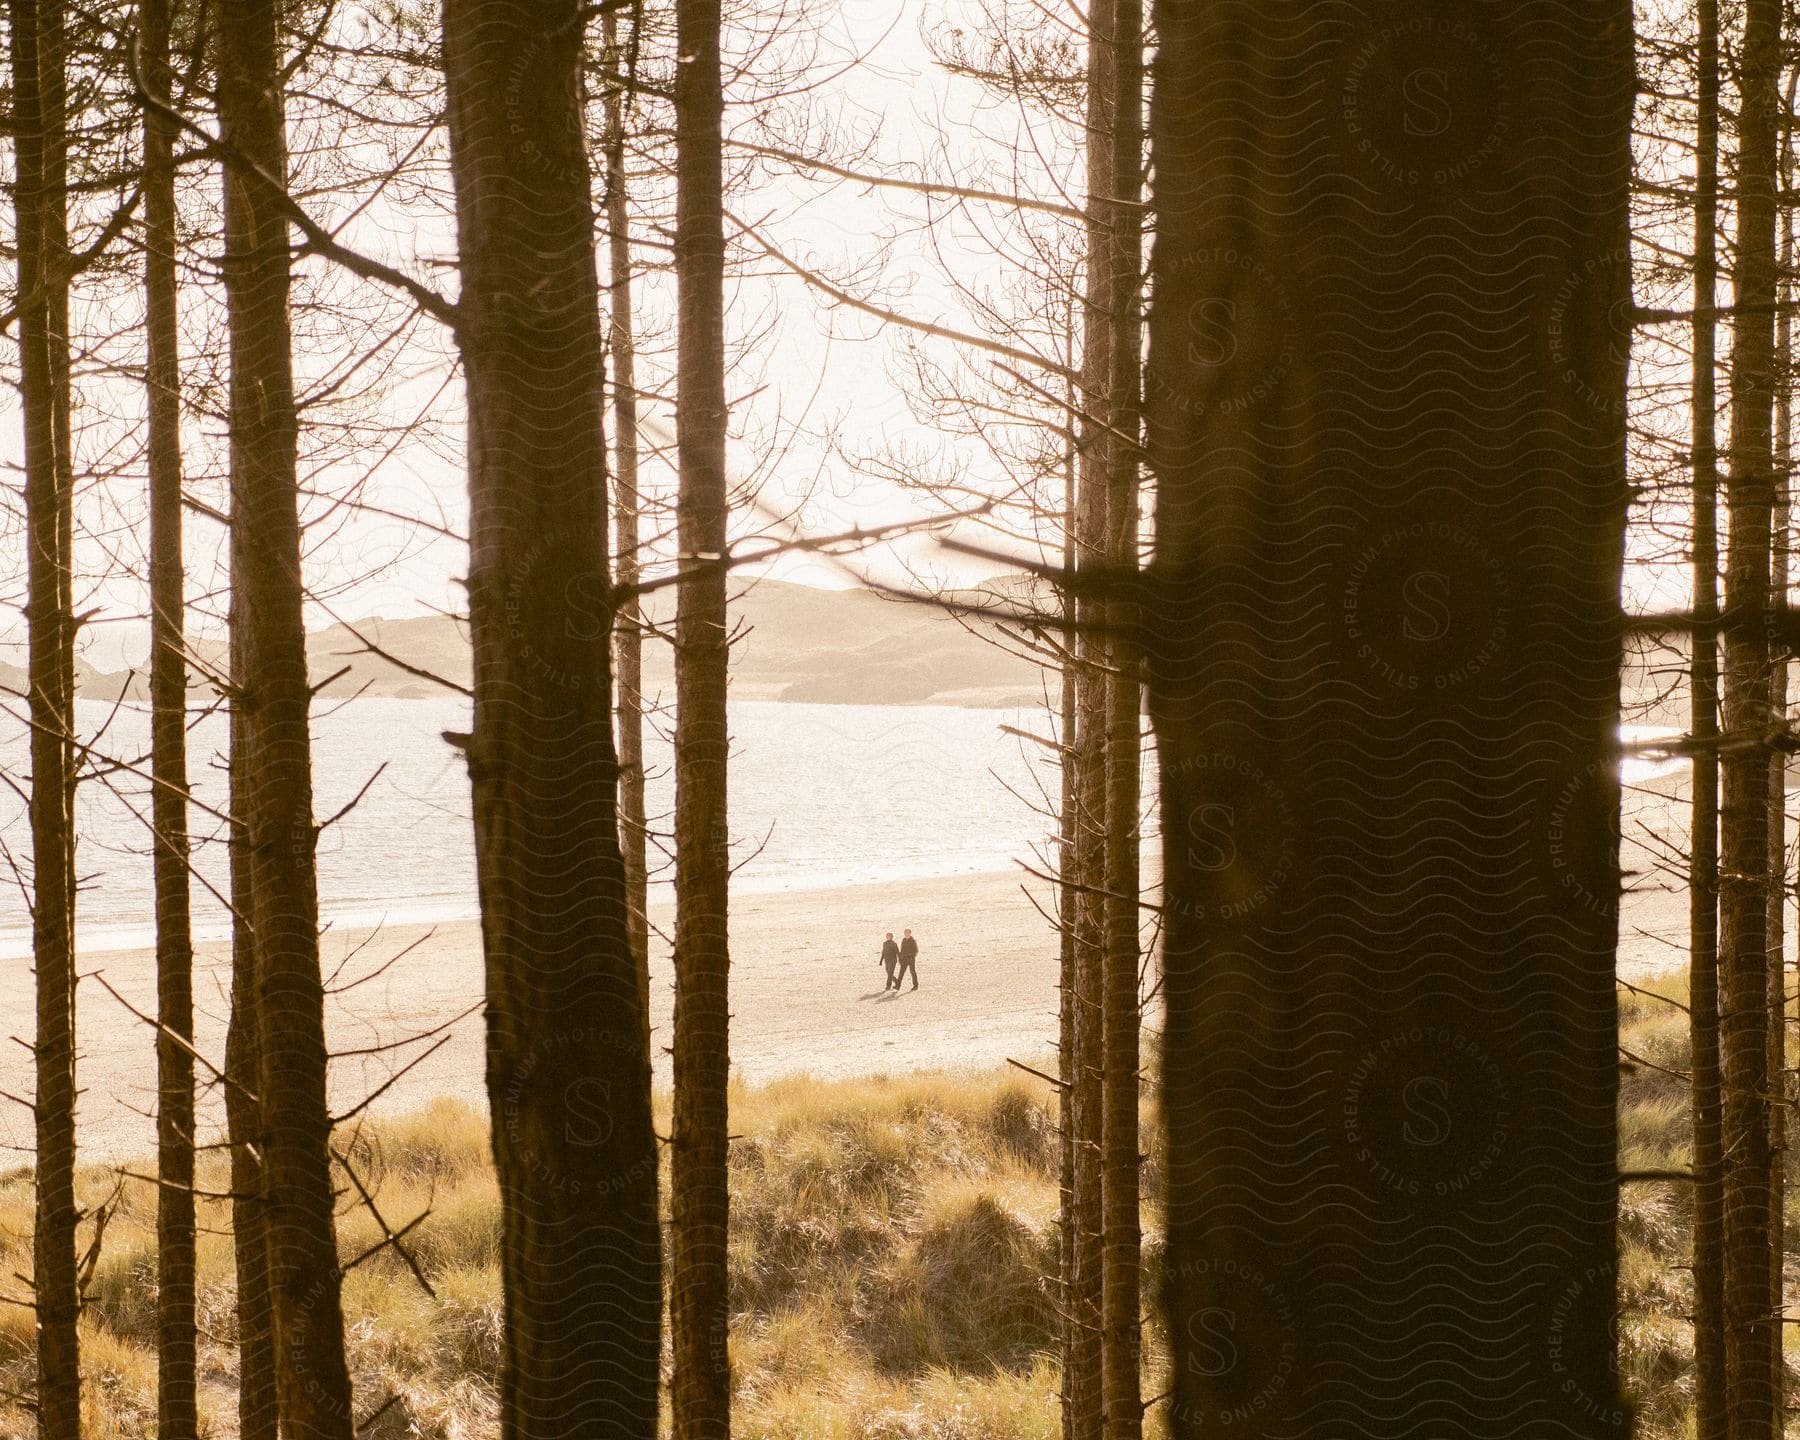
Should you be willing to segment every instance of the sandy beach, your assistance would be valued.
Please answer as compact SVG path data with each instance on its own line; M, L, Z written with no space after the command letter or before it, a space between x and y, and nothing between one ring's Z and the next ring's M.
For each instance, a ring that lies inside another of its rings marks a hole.
M1003 1064L1009 1057L1053 1071L1057 1005L1055 937L1020 885L1030 877L1017 869L817 890L750 891L733 896L733 1071L751 1084L801 1072L826 1077ZM380 1090L371 1111L392 1113L420 1108L438 1095L483 1103L482 967L478 924L467 921L328 929L324 939L334 1109L343 1114ZM154 957L148 949L83 952L79 1010L81 1098L78 1121L84 1159L109 1161L153 1152L154 1064L151 1030L104 987L147 1014L154 1009ZM1685 963L1686 898L1657 874L1640 871L1621 911L1619 970L1631 980ZM200 1052L215 1064L223 1062L230 948L213 942L198 947L195 986ZM884 995L877 955L882 931L908 926L921 938L920 990ZM667 944L653 940L652 990L657 1079L666 1084L673 991ZM12 1036L30 1035L34 978L27 959L0 966L0 1007ZM26 1098L34 1089L29 1050L17 1043L0 1047L0 1092ZM30 1153L31 1119L23 1104L0 1098L0 1142L25 1161ZM202 1141L223 1132L223 1100L203 1065ZM652 920L666 933L673 923L667 908L652 907Z
M823 1076L1001 1064L1011 1056L1044 1069L1052 1066L1057 1006L1055 937L1021 889L1024 873L1017 870L831 889L738 894L733 901L733 1070L751 1083L801 1071ZM464 922L327 931L322 952L327 978L334 1110L345 1112L391 1080L372 1109L388 1113L416 1109L445 1094L479 1105L483 1094L482 968L478 925ZM152 1032L102 986L101 979L146 1014L154 1008L154 954L143 949L83 953L79 1008L81 1098L78 1121L84 1160L98 1161L153 1154L154 1061ZM199 1051L216 1064L222 1062L230 947L208 943L196 955ZM920 936L920 990L884 997L877 955L883 931L905 926ZM672 992L667 945L652 945L653 1024L659 1082L666 1083ZM0 1007L12 1035L29 1036L33 1006L29 961L0 966ZM0 1091L29 1097L33 1086L28 1049L12 1043L0 1059ZM22 1105L0 1100L0 1142L27 1160L31 1117ZM214 1083L204 1103L202 1141L223 1128L223 1106ZM377 1048L436 1030L439 1036L395 1050ZM439 1048L395 1081L395 1072L434 1043ZM652 921L667 929L673 917L653 907Z

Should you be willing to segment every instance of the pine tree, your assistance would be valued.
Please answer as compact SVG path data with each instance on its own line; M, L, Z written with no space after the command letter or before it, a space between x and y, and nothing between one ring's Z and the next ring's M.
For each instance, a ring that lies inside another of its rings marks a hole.
M717 0L677 0L675 262L679 299L677 382L679 587L677 601L675 773L676 803L675 1005L673 1049L674 1111L672 1144L671 1317L674 1344L673 1411L678 1440L710 1440L730 1434L729 1303L728 1271L729 881L727 676L729 647L724 568L728 515L723 274L721 8Z
M1719 685L1717 645L1718 577L1716 410L1715 376L1718 170L1718 8L1716 0L1697 0L1693 359L1692 363L1693 627L1690 676L1690 728L1696 745L1692 775L1689 979L1693 1154L1695 1181L1693 1243L1696 1440L1725 1440L1726 1422L1724 1342L1718 981L1718 921Z
M470 548L468 582L474 665L474 732L467 738L487 986L487 1084L502 1215L500 1270L507 1311L501 1374L501 1434L509 1440L553 1434L573 1440L638 1440L657 1433L662 1269L645 992L631 944L616 800L618 762L613 740L603 356L592 205L579 90L585 9L573 0L448 0L443 12L443 50L462 286L457 323L469 408Z
M159 1440L190 1440L197 1435L197 1320L195 1286L193 967L188 869L185 616L181 486L180 385L174 126L162 110L146 105L143 115L145 241L146 443L149 472L152 746L158 1021L157 1347ZM163 106L170 104L171 0L144 0L138 20L143 84Z
M1730 370L1730 431L1726 480L1728 522L1724 606L1734 622L1725 628L1723 716L1726 734L1753 743L1730 747L1721 765L1720 842L1723 1290L1728 1433L1736 1440L1769 1440L1778 1433L1780 1389L1771 1329L1778 1328L1778 1301L1771 1268L1773 1230L1770 1114L1772 1005L1767 903L1778 859L1770 854L1771 764L1762 740L1774 719L1769 632L1772 520L1774 497L1773 441L1777 122L1780 100L1781 6L1771 0L1747 0L1740 50L1736 244Z
M1138 622L1135 609L1121 591L1105 608L1110 654L1106 748L1105 935L1103 971L1103 1372L1106 1440L1136 1440L1142 1431L1140 1266L1141 1262L1139 1090L1141 1007L1140 997L1139 900L1141 693L1134 656L1123 642ZM1109 172L1104 208L1111 368L1107 398L1107 564L1117 574L1138 568L1140 481L1139 411L1141 386L1143 17L1140 0L1112 0L1089 8L1089 26L1111 54Z
M80 1356L78 1334L75 1027L75 819L73 546L67 194L66 11L60 0L12 0L10 11L19 293L20 394L23 414L31 739L30 821L33 855L33 950L36 973L36 1170L32 1284L37 1336L37 1415L40 1440L77 1440L80 1428Z
M221 138L235 159L224 171L225 281L230 330L231 574L243 748L240 781L255 991L261 1216L281 1428L286 1435L352 1440L355 1428L344 1342L333 1206L313 808L310 723L299 512L298 423L293 382L285 141L277 7L271 0L220 0L218 93Z
M1615 1358L1617 741L1623 527L1627 190L1634 81L1629 7L1558 2L1511 8L1502 23L1405 15L1373 0L1282 14L1243 0L1197 5L1157 4L1151 183L1156 220L1147 397L1158 506L1144 622L1165 838L1163 1113L1168 1163L1163 1305L1172 1352L1171 1434L1420 1430L1466 1434L1627 1433Z

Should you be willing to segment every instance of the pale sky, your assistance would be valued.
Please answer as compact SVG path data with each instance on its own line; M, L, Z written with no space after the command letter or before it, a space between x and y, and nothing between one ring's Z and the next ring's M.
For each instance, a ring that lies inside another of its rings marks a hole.
M1000 485L1002 472L983 446L918 424L901 389L907 335L866 316L835 308L744 243L733 252L743 263L730 288L731 320L738 337L759 337L727 384L738 405L732 458L740 473L758 472L767 506L779 512L805 498L804 529L814 534L885 524L929 513L922 501L849 466L826 437L853 451L930 456L967 465L972 483ZM995 99L934 65L922 35L953 32L964 0L850 0L829 10L816 42L826 81L808 96L815 116L828 122L837 148L867 148L885 164L1002 191L1018 185L1056 201L1061 177L1078 176L1068 128ZM1015 241L1014 218L1001 207L973 206L923 234L929 204L912 195L816 177L768 180L729 203L796 261L848 277L892 237L879 281L882 294L910 315L966 330L972 322L945 273L991 291L1009 278L996 250ZM467 519L459 438L463 407L446 337L421 320L400 352L402 374L363 420L376 437L313 478L312 516L364 475L368 503L460 532ZM141 461L121 462L137 445L134 417L142 401L135 384L92 381L83 414L117 412L82 449L87 468L119 472L87 488L81 566L97 616L89 633L88 658L105 668L143 649L142 594L128 572L141 566ZM366 513L331 531L314 529L308 579L324 596L309 622L461 608L462 546L388 517ZM344 231L346 241L451 287L454 236L442 193L421 203L376 199ZM956 583L974 583L1004 567L956 556L922 537L869 550L843 567L806 554L777 559L766 571L787 580L839 588L864 575L905 584L908 564ZM188 462L196 491L219 497L223 422L190 414ZM308 260L299 272L332 295L382 303L390 323L406 309L362 282ZM220 527L195 517L187 538L195 591L216 583ZM341 369L348 347L309 341L303 320L296 345L302 390ZM640 327L671 341L672 283L660 277L639 288ZM0 514L0 576L23 576L17 491ZM17 467L17 396L0 394L0 464ZM425 414L439 433L396 444L378 431ZM194 331L218 320L217 289L187 298ZM1642 575L1656 604L1679 603L1679 575ZM648 408L646 441L666 444L674 418L666 404ZM108 316L129 315L137 299L123 280L117 297L96 302ZM727 113L728 132L753 139L752 108L741 103ZM672 490L669 467L649 460L643 482L652 493ZM933 339L914 342L945 365L960 363L956 347ZM16 635L16 610L0 617L0 655ZM364 137L324 137L322 146L354 153ZM0 586L0 602L17 607L23 580ZM321 220L332 217L318 198L307 202ZM999 546L1000 539L975 532L965 538Z
M814 534L887 524L929 513L930 507L883 481L856 472L826 441L831 433L850 451L960 454L977 480L996 466L975 442L949 440L915 423L899 386L901 346L895 331L866 316L830 309L802 280L784 274L746 242L733 252L743 263L729 295L733 328L760 341L727 381L737 407L732 459L740 474L758 473L769 511L783 512L805 497L804 526ZM933 66L920 29L955 23L943 6L908 3L898 21L891 4L854 0L835 7L816 41L829 81L809 97L839 139L922 173L1003 189L1020 115ZM310 480L316 490L335 495L366 474L366 502L460 532L466 521L466 484L459 449L463 397L450 368L448 340L421 320L400 355L404 375L361 422L372 428L427 414L441 430L435 443L374 440ZM94 663L108 665L142 647L142 592L127 572L139 567L143 542L141 458L122 463L139 444L141 397L134 382L96 380L85 385L81 416L104 415L80 447L84 469L117 471L85 487L80 565L94 617L85 651ZM461 608L462 546L386 517L365 513L329 533L313 530L307 577L344 618ZM797 262L847 276L873 253L872 237L918 226L927 211L918 197L817 178L768 182L729 203ZM1005 278L987 237L1006 231L1005 211L992 207L938 229L935 255L916 232L895 242L882 290L909 314L958 328L969 323L942 267L986 285ZM452 287L453 233L441 197L424 207L378 199L343 231L345 241ZM789 555L766 568L783 579L835 588L855 583L858 573L904 584L909 564L957 583L973 583L1003 567L952 555L922 537L871 549L844 568L815 556ZM19 582L0 584L0 635L13 640L22 593L23 547L16 489L0 518L0 574ZM188 415L191 488L219 499L224 430L220 419ZM196 592L214 582L221 535L216 523L194 516L186 543ZM296 345L300 390L338 371L349 349L309 343L302 319ZM671 340L672 283L659 277L640 288L641 325ZM0 460L16 477L19 449L17 397L10 389L0 399ZM128 276L116 282L117 295L93 302L113 328L125 328L138 302ZM184 296L191 333L217 322L217 290ZM340 272L317 281L332 295L375 301L380 293ZM1026 153L1067 152L1068 135L1040 119ZM661 404L648 410L646 440L666 444L674 416ZM667 494L673 485L667 465L647 461L644 487ZM727 112L728 131L753 136L747 105ZM955 364L954 347L927 339L931 354ZM354 155L357 136L324 142ZM386 304L390 323L405 317L405 305ZM316 197L308 205L321 220L332 220ZM379 575L344 586L372 564ZM767 458L777 442L786 453L773 467ZM1061 199L1040 173L1036 189ZM298 273L321 276L316 259ZM960 148L943 155L944 135ZM312 624L331 618L316 606Z

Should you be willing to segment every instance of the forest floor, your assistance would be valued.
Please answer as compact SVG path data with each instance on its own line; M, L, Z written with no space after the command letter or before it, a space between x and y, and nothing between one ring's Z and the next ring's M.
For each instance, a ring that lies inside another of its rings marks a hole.
M1053 1285L1056 1264L1057 1142L1047 1086L1014 1070L995 1069L821 1081L797 1076L733 1092L733 1357L738 1434L749 1440L1048 1440L1059 1435ZM390 1248L351 1269L344 1294L359 1405L366 1413L392 1401L367 1435L468 1440L497 1434L495 1384L499 1354L498 1207L481 1113L449 1098L407 1116L370 1121L344 1143L393 1224L430 1212L408 1240L436 1295L428 1296ZM1689 1196L1678 1182L1630 1183L1621 1203L1621 1348L1625 1377L1638 1405L1638 1436L1672 1440L1690 1431ZM83 1322L89 1435L98 1440L145 1440L154 1432L153 1188L96 1165L81 1180L87 1204L112 1199L113 1214ZM1624 1045L1636 1058L1621 1075L1622 1169L1683 1169L1688 1163L1685 1014L1652 998L1624 997ZM226 1205L201 1201L203 1433L224 1440L236 1435L231 1246ZM0 1268L28 1274L32 1181L23 1169L0 1177ZM31 1389L30 1313L0 1305L0 1394ZM338 1232L345 1257L361 1255L381 1238L372 1217L347 1201ZM1166 1355L1152 1304L1148 1314L1145 1394L1160 1393ZM1154 1113L1146 1105L1147 1196L1161 1189L1161 1159ZM1161 1252L1160 1218L1152 1206L1145 1215L1147 1297ZM0 1437L27 1434L29 1415L0 1399ZM1644 988L1685 1001L1680 975L1649 978ZM202 1188L224 1189L223 1156L204 1161ZM1162 1433L1153 1407L1149 1435Z

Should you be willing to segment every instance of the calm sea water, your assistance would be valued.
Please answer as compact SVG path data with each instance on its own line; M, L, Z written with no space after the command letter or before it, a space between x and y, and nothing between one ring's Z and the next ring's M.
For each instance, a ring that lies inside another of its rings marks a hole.
M1050 825L1040 810L1059 785L1048 750L1003 733L1004 724L1044 733L1043 713L936 707L817 705L750 701L732 706L734 753L731 804L738 891L823 888L1008 869L1021 859L1043 861ZM467 768L441 732L468 729L467 706L460 700L363 698L319 706L315 719L315 814L331 816L369 785L360 802L321 836L319 875L323 916L338 924L406 923L477 917ZM79 937L88 950L148 945L153 940L147 782L129 773L115 773L108 784L86 782L79 792ZM1657 793L1626 793L1626 870L1638 889L1669 889L1642 842L1650 836L1681 839L1686 809L1665 778ZM222 826L196 807L195 930L200 939L228 934L227 912L214 895L228 889ZM139 761L148 755L147 713L82 700L77 706L81 733L100 754ZM218 715L201 721L191 734L190 767L199 800L223 809L225 720ZM663 847L651 846L652 864L668 851L672 789L669 741L654 734L647 740L651 828L663 832ZM29 954L29 918L18 886L0 859L0 959ZM30 855L24 804L10 788L0 788L0 838L18 861ZM24 727L0 716L0 767L20 782L28 769ZM1628 785L1686 769L1681 761L1628 759L1623 774ZM1145 823L1147 877L1154 872L1155 825ZM1662 734L1627 726L1627 740Z
M1027 801L1057 787L1045 750L1001 733L1006 723L1043 731L1043 715L941 707L891 707L742 702L731 707L734 747L731 804L739 890L806 889L1004 869L1031 855L1049 828ZM315 814L331 816L376 776L362 801L322 836L318 870L326 919L348 924L474 918L477 913L467 770L441 732L469 728L463 701L366 698L319 705L315 720ZM125 773L112 777L118 793L91 781L80 788L78 867L84 879L77 921L84 948L136 946L152 939L147 783ZM226 860L219 823L198 808L191 819L198 839L195 929L201 937L227 934L227 914L206 886L226 892ZM100 754L137 759L148 754L146 713L78 702L80 730ZM199 800L223 809L225 721L213 716L192 731L190 765ZM0 957L29 952L29 919L16 884L0 860ZM672 783L667 739L648 740L651 829L671 829ZM30 853L23 803L9 790L0 790L0 835L21 860ZM27 771L23 728L0 716L0 766L16 778Z

